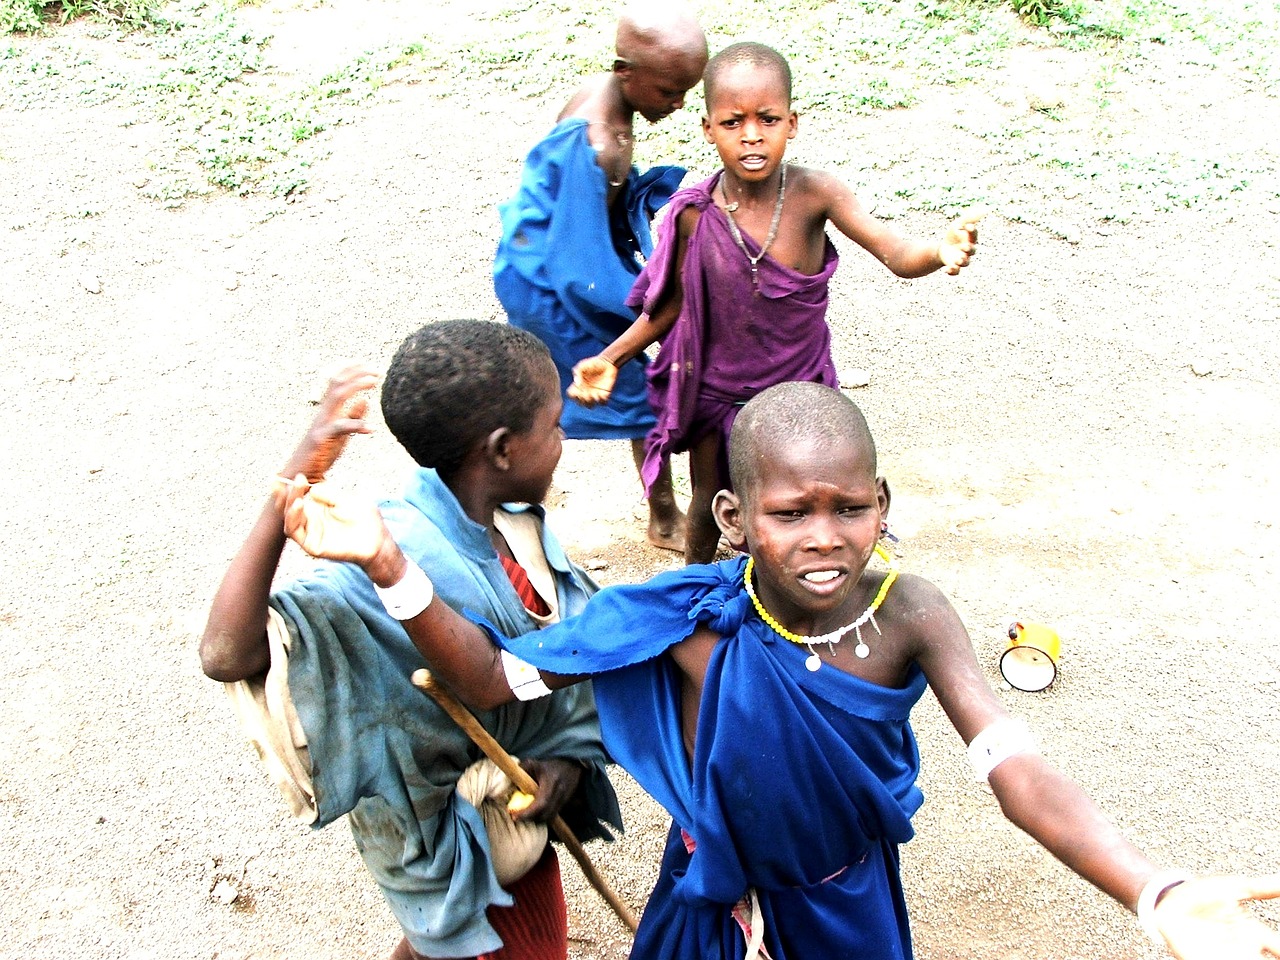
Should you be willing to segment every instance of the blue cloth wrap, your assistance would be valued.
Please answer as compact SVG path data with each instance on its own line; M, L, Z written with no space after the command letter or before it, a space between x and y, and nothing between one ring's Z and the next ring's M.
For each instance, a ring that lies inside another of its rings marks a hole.
M636 312L625 304L633 283L653 246L649 222L677 189L686 172L681 166L657 166L642 174L632 167L611 210L607 200L608 183L587 135L588 120L573 118L560 122L527 156L518 193L499 207L503 232L494 263L495 291L512 324L537 335L551 350L564 391L572 381L572 367L582 359L595 355L625 331L636 318ZM655 422L646 395L646 359L642 356L622 366L609 403L593 409L567 402L560 424L571 439L642 439Z
M927 686L922 671L912 664L903 688L884 688L830 667L811 672L803 665L809 651L774 634L756 615L741 585L745 558L664 573L639 586L606 588L593 597L580 617L535 634L497 640L518 656L551 673L592 674L607 749L675 819L663 865L631 954L632 958L741 958L745 941L730 911L751 886L757 890L765 920L765 944L775 959L842 956L871 960L900 960L911 957L910 935L898 871L898 846L914 834L909 820L924 799L916 783L920 761L908 714ZM666 648L688 637L700 622L720 635L706 671L693 764L685 756L680 717L681 677ZM697 844L690 857L675 827L683 827Z

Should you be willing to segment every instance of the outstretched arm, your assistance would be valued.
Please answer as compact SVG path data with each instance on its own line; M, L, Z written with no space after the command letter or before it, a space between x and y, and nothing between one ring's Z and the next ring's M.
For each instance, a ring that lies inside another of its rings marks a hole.
M1253 879L1233 878L1190 878L1157 896L1173 878L1164 875L1153 862L1127 840L1080 787L1032 750L1014 753L990 770L989 783L1008 819L1032 836L1069 868L1135 912L1143 905L1143 919L1162 938L1173 956L1186 960L1240 960L1280 955L1280 936L1249 914L1241 901L1280 896L1280 876ZM967 744L993 724L1010 719L983 676L967 633L951 606L932 585L913 577L911 583L916 657L947 715Z
M990 784L1006 815L1073 870L1135 912L1149 934L1181 960L1251 960L1262 957L1280 957L1280 935L1259 921L1245 905L1246 900L1280 898L1280 875L1250 879L1241 877L1197 877L1162 871L1130 844L1075 783L1033 753L1010 757L990 774Z
M231 683L263 672L270 663L266 637L267 605L271 585L285 543L280 482L228 569L214 597L199 650L203 672L212 679ZM351 434L370 432L363 419L368 403L362 393L377 384L377 375L363 366L348 367L331 380L314 422L286 465L281 477L302 477L320 481L340 455Z
M501 652L486 632L443 602L434 601L429 579L400 549L373 502L339 501L322 485L313 486L300 476L283 492L283 523L285 534L314 557L359 564L374 584L390 614L400 619L409 637L430 664L433 675L473 708L489 709L516 699L501 662ZM541 679L550 690L576 683L582 678L542 672Z
M857 243L882 262L895 275L904 278L918 278L942 269L949 275L956 275L967 265L975 252L978 238L977 224L981 217L981 213L972 213L957 219L939 239L924 241L909 240L898 235L883 221L869 213L846 184L827 174L815 174L821 178L820 187L829 198L826 214L829 221L846 236Z
M686 207L680 214L677 223L677 247L670 279L664 297L651 314L643 314L619 337L596 356L586 358L573 367L574 380L567 392L570 398L585 406L591 407L607 403L616 382L618 368L638 356L649 346L665 337L678 318L683 301L683 269L689 239L700 215L694 207Z

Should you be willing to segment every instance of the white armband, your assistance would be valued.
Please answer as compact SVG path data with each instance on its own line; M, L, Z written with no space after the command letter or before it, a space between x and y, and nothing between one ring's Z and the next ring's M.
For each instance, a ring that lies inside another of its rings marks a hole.
M987 781L991 772L1002 762L1019 753L1038 753L1031 731L1025 721L1012 718L1005 718L992 723L975 736L967 748L968 757L974 769L976 780L983 782Z
M1139 924L1153 942L1161 946L1166 946L1155 917L1156 904L1161 895L1169 889L1194 878L1190 873L1178 870L1164 870L1154 874L1143 887L1136 906L1136 913Z
M550 695L552 691L545 684L536 668L505 650L501 650L501 660L507 682L518 700L527 701Z
M434 597L433 585L426 573L412 560L406 557L406 569L401 579L392 586L385 588L374 585L375 591L387 612L396 619L401 621L410 620L422 613L430 604Z

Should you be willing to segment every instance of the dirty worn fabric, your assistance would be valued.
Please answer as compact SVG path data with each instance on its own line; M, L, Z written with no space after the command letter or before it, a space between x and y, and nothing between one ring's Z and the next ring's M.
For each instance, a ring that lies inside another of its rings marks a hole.
M284 619L273 609L269 608L266 632L270 659L267 673L224 684L242 732L254 747L293 816L306 824L313 824L318 814L306 735L289 693L288 680L288 657L292 636Z
M355 565L325 563L273 594L270 603L290 630L288 690L305 734L314 792L314 825L319 828L347 814L357 847L414 948L427 956L475 956L500 949L501 941L486 917L486 908L511 906L511 896L499 885L491 865L489 843L479 811L454 793L455 781L481 754L454 722L409 680L414 670L428 666L399 623L387 614L364 573ZM525 610L482 526L471 521L433 470L417 470L403 499L381 504L388 526L406 554L430 572L439 602L488 618L516 635L534 629L538 621ZM587 762L582 784L590 815L570 824L584 838L609 835L604 824L620 826L619 806L603 771L604 756L590 686L476 715L508 751L523 758L567 757ZM547 568L553 573L554 606L561 616L581 611L595 584L569 563L553 536L541 526L540 508L511 506L512 517L536 517Z
M599 353L630 326L637 314L624 301L652 248L650 221L678 186L686 170L672 166L657 166L642 174L633 166L611 209L607 202L608 183L587 135L588 120L573 118L561 122L527 155L518 194L499 207L503 231L494 262L495 291L511 323L538 336L551 351L564 391L572 381L572 367L581 360ZM655 423L646 395L646 359L642 356L622 366L609 404L591 408L567 402L560 423L570 439L640 439Z
M839 263L835 247L826 239L823 268L812 277L782 265L767 254L758 264L758 290L752 280L749 260L735 241L726 215L712 200L721 173L673 195L655 250L628 298L628 303L649 313L660 303L674 278L678 217L690 206L701 214L687 244L682 274L683 296L680 313L649 368L648 396L658 421L647 436L642 476L648 490L671 454L685 451L710 432L720 436L722 482L727 484L727 438L740 405L768 387L784 382L811 381L834 387L838 385L826 319L829 281ZM759 243L744 234L743 241L753 257L759 253Z
M746 557L659 574L644 585L605 588L592 599L582 615L527 638L494 638L518 656L550 672L593 674L605 742L612 756L674 817L666 854L631 954L637 960L741 960L746 942L732 909L754 888L764 922L764 946L775 960L825 960L832 957L899 960L912 956L907 916L899 876L898 846L913 836L910 819L924 798L916 784L920 758L907 717L927 684L916 666L901 689L884 688L835 669L806 670L807 650L780 638L755 613L741 583ZM689 636L700 622L720 635L707 668L692 766L683 747L679 672L666 649ZM680 830L697 846L691 854Z

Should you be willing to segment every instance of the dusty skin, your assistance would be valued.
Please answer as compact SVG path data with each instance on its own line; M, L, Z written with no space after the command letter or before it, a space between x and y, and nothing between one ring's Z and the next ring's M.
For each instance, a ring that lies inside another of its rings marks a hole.
M488 273L498 228L494 205L514 188L522 155L552 119L574 78L530 101L502 89L442 89L429 79L391 85L329 137L330 156L312 170L312 188L289 203L219 195L165 211L136 189L164 130L118 105L1 106L0 374L5 390L1 582L0 870L6 958L337 960L384 957L399 936L341 823L316 834L292 822L235 727L220 688L200 676L195 647L210 595L303 428L328 372L349 358L384 366L396 342L425 318L498 315ZM1066 237L989 209L975 263L960 276L902 282L846 246L832 292L838 368L866 370L870 383L852 391L877 431L904 568L930 577L953 597L992 676L1010 620L1043 620L1062 634L1061 676L1041 695L998 688L1012 711L1031 720L1051 760L1076 777L1157 861L1198 871L1272 872L1280 862L1275 800L1280 773L1280 675L1274 626L1279 621L1280 369L1275 336L1280 299L1274 190L1175 213L1104 224L1080 195L1056 197ZM968 778L959 741L928 697L916 711L927 799L902 867L920 960L1109 960L1156 957L1127 913L1077 880L1004 822L989 796ZM862 182L860 170L906 158L956 181L1001 162L990 143L966 132L980 115L1013 121L1028 110L1024 88L1080 90L1079 62L1064 51L1018 48L995 83L926 92L917 108L865 117L804 116L794 158ZM1277 103L1201 59L1155 50L1146 70L1119 78L1113 111L1161 150L1188 143L1278 166L1269 136ZM573 553L605 583L640 578L674 561L645 543L632 466L622 444L569 444L552 494L553 521ZM277 36L266 57L282 77L327 43L360 47L429 30L455 33L462 46L477 28L460 4L341 3L311 11L254 10ZM639 908L653 880L664 818L620 778L630 830L623 842L591 850L626 899ZM574 958L624 958L626 935L566 859ZM381 430L355 442L332 479L368 490L396 490L408 462ZM896 225L913 236L942 230L946 214L908 213ZM1028 198L1048 192L1039 168L1009 173Z

